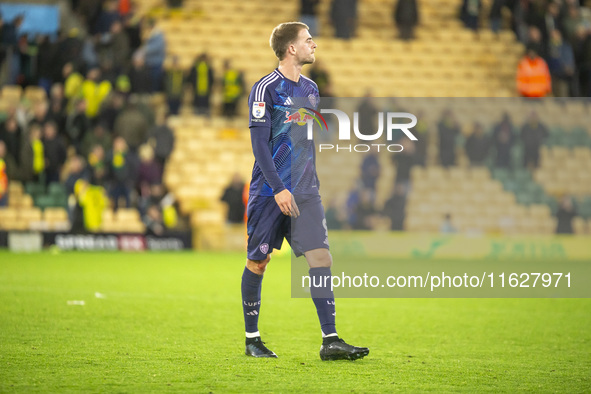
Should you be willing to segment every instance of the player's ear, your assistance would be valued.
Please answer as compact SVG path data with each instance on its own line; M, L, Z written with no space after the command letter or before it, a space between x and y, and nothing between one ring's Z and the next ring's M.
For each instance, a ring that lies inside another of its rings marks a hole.
M290 44L288 47L287 52L290 54L295 55L296 53L296 51L295 44Z

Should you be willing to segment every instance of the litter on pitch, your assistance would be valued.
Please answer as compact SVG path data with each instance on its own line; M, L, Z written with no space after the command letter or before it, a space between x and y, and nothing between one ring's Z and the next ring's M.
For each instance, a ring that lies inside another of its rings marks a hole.
M68 302L67 300L67 305L76 305L83 306L85 305L85 301L83 300L69 300Z

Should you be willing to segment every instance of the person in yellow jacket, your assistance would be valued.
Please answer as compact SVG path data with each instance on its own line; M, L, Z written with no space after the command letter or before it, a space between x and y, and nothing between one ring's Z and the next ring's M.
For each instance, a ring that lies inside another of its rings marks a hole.
M552 92L551 85L551 76L547 65L543 58L540 57L533 48L528 48L526 55L521 60L519 63L517 73L517 88L520 95L524 97L545 97Z
M227 59L224 63L224 71L222 84L223 90L223 115L227 117L233 118L236 114L237 103L244 94L244 81L242 72L233 68L232 69L231 61Z
M73 109L75 101L81 97L81 93L82 85L84 81L84 77L78 72L74 68L72 63L68 62L63 66L62 70L62 74L64 82L64 96L67 100L67 109L69 113Z
M88 71L86 80L82 84L81 88L82 96L86 102L86 114L89 119L93 119L97 116L103 102L111 91L112 87L111 83L108 81L100 81L101 73L99 68L93 68Z
M194 96L194 102L195 112L198 114L203 114L209 116L210 112L210 103L214 80L214 74L212 66L206 53L201 53L197 58L189 73L188 81L192 88Z
M99 231L102 223L102 214L106 206L108 201L105 190L102 186L93 185L88 183L85 179L79 179L75 184L74 191L78 205L81 206L84 225L84 227L87 231L94 232Z

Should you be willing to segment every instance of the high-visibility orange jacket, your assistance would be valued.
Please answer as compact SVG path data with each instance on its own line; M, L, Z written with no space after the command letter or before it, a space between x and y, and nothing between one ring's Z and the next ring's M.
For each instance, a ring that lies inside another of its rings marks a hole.
M551 93L551 78L547 64L540 56L532 59L526 55L520 62L518 66L517 77L517 88L520 95L526 97L544 97L550 93Z

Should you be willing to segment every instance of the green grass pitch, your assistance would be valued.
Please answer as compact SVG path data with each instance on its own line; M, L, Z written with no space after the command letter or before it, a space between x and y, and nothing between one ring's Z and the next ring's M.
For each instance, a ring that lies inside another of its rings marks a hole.
M12 254L0 251L0 392L329 392L454 391L477 392L486 391L591 392L591 299L337 299L337 325L339 332L349 343L371 347L370 357L357 361L322 362L319 358L320 330L312 300L290 298L289 257L277 257L271 262L264 281L260 326L265 343L280 356L276 359L254 359L244 356L240 281L245 255L237 253L110 253ZM83 301L86 305L68 305L68 301Z

